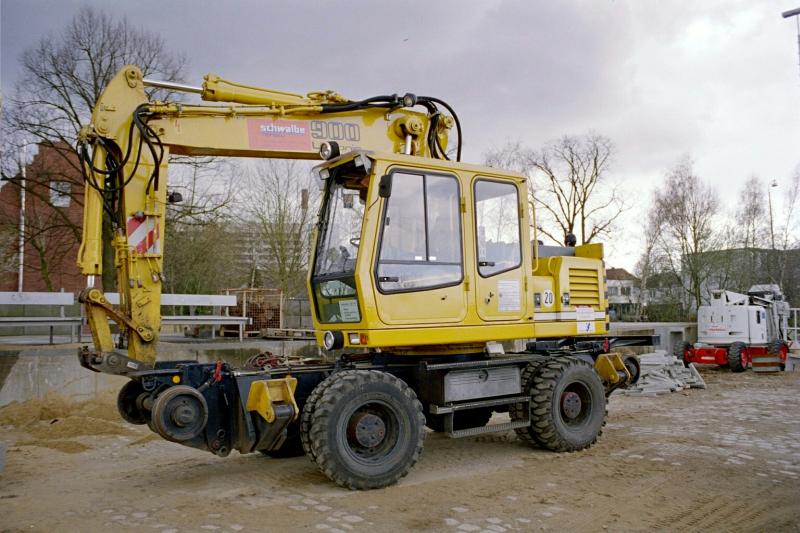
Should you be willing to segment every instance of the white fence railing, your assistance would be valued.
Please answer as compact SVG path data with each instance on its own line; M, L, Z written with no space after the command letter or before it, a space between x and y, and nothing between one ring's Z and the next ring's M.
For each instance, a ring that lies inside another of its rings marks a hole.
M790 340L794 341L796 343L800 343L800 308L791 308L789 317L788 324L787 332Z

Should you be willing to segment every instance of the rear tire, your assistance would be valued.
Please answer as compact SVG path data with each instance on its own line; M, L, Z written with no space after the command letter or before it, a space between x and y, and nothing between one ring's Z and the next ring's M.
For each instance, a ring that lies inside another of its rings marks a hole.
M580 450L590 447L602 433L602 429L606 422L606 401L605 390L601 380L590 363L573 357L559 357L543 363L530 372L526 369L527 379L523 383L525 393L531 395L531 426L517 430L524 440L537 443L550 450L558 452L568 452Z
M692 344L686 341L676 344L673 348L673 355L683 362L684 366L687 367L689 366L690 362L688 357L692 350Z
M413 391L403 381L392 375L377 371L357 370L340 372L325 380L330 383L322 391L310 416L305 438L309 442L315 461L322 472L340 486L359 490L380 488L392 485L407 474L419 458L426 433L424 429L425 421L421 405Z
M737 373L746 371L749 362L749 356L747 352L747 346L742 342L735 342L728 348L728 360L731 371Z
M781 370L785 370L786 359L788 355L788 344L784 341L780 339L775 339L769 343L768 348L768 353L772 355L777 355L781 360L780 366Z

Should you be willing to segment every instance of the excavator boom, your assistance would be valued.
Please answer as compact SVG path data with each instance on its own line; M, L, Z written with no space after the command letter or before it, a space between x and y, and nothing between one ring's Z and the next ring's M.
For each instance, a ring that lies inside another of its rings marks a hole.
M80 131L80 151L84 164L86 189L82 243L77 260L82 273L90 277L90 287L80 296L87 308L96 353L85 352L82 357L104 371L127 372L154 365L160 326L160 297L163 278L163 249L166 206L169 200L166 179L170 155L318 159L322 146L335 146L342 154L359 148L429 158L447 158L448 133L455 123L455 117L440 113L434 99L407 94L379 96L360 101L351 101L332 91L311 92L308 96L236 84L209 73L202 87L143 79L140 68L127 65L113 78L95 106L91 124ZM119 310L113 308L98 289L91 289L93 279L102 274L103 215L112 226L116 277L121 297ZM201 98L216 104L151 101L145 91L149 88L200 94ZM115 320L129 341L127 355L113 354L114 347L107 319ZM410 110L421 105L427 112Z

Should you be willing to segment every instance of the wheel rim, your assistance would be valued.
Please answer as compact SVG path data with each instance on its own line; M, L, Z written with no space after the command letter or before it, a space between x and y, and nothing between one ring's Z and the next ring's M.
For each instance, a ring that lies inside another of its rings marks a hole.
M576 427L584 423L590 414L592 406L592 401L591 392L587 386L580 382L575 382L568 385L560 395L559 410L562 419L567 426Z
M750 361L749 355L746 349L742 349L740 353L740 364L742 368L747 368L748 365Z
M372 401L356 407L348 416L344 417L345 430L342 434L344 447L347 453L353 460L365 464L373 464L383 461L397 449L399 438L399 425L398 414L394 407L382 401Z

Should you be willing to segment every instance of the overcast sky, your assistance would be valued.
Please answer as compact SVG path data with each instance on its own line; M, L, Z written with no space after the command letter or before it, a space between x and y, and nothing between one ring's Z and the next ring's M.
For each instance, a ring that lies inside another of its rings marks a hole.
M739 189L752 174L779 182L778 196L800 160L800 73L795 22L781 18L780 13L800 6L800 0L732 0L440 1L321 1L81 0L0 0L0 71L3 94L9 94L17 78L19 54L49 32L59 32L81 4L95 5L163 36L169 47L190 59L187 82L198 85L207 71L250 84L305 93L317 89L334 89L352 98L405 91L441 97L458 111L464 127L465 161L480 162L485 151L511 140L535 147L565 134L601 133L613 139L616 149L611 176L624 186L630 206L624 229L607 241L607 265L633 269L639 244L637 231L651 192L669 168L686 153L692 155L698 175L716 187L725 206L733 207Z

